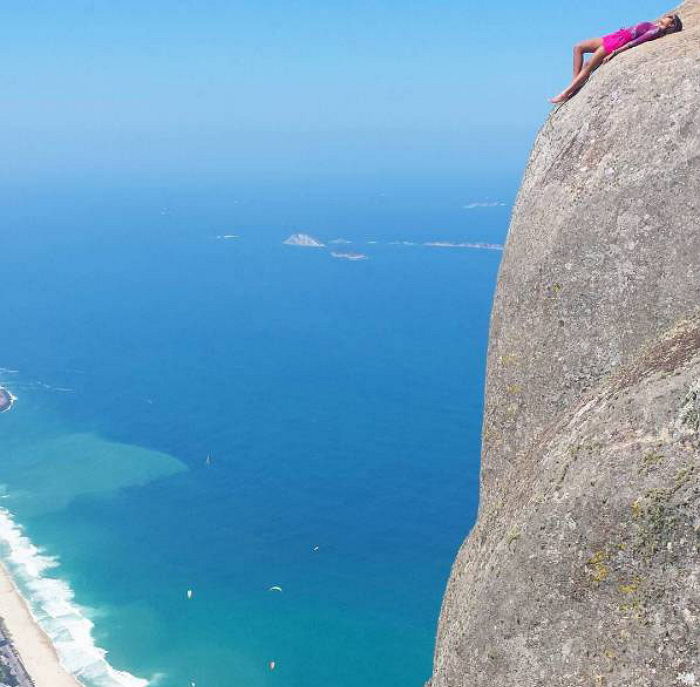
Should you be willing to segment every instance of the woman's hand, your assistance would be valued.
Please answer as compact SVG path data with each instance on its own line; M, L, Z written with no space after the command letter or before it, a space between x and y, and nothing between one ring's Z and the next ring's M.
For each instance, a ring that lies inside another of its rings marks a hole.
M616 50L609 54L603 59L602 64L608 63L611 60L617 55L620 53Z

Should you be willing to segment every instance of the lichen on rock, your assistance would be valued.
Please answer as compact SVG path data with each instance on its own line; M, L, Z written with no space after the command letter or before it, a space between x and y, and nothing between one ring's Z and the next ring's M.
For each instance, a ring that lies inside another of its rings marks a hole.
M679 414L678 421L680 426L687 428L694 432L700 432L700 379L697 379L690 387L684 400Z

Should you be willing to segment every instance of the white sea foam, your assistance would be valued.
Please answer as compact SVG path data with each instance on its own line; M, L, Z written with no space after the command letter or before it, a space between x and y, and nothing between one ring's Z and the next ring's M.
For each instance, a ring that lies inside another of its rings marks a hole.
M50 391L60 392L65 393L74 393L75 391L74 389L67 387L53 386L44 382L40 381L35 382L30 384L30 386L37 387Z
M470 209L485 208L505 207L506 203L499 201L484 201L482 202L473 202L463 205L463 209L472 210Z
M454 248L463 248L501 251L505 248L502 244L498 244L482 242L458 242L436 241L422 243L424 246L431 247Z
M364 260L369 259L367 255L360 253L339 252L333 251L330 255L335 258L344 259L352 261Z
M18 388L32 390L41 390L62 393L74 393L77 391L73 388L62 386L57 386L38 380L23 380L19 379L11 381L13 388Z
M106 660L107 651L95 645L92 633L94 625L88 617L88 610L77 605L71 588L64 580L47 576L47 572L59 566L57 558L45 554L32 543L6 509L0 507L0 540L2 559L28 604L34 618L49 637L55 647L62 665L79 680L90 687L146 687L149 681L115 669Z

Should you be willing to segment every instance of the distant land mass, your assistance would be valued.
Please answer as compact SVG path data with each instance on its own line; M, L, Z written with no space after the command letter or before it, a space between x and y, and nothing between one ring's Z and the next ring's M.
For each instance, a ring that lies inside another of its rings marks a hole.
M6 388L0 386L0 413L5 412L11 409L16 399Z
M288 237L283 243L287 245L290 245L306 247L323 247L326 245L308 234L300 233L295 233Z

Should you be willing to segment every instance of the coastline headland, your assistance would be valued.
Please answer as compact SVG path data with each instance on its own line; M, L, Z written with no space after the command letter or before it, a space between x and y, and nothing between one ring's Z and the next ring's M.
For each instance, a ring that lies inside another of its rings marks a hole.
M64 665L51 639L34 615L29 603L22 594L10 570L14 567L5 560L0 560L0 685L11 687L85 687ZM21 532L14 524L6 510L0 508L0 540L4 549L9 546L11 560L12 552L10 542L25 544L24 555L28 551L35 557L34 564L41 563L46 565L49 559L40 555L35 547L21 536ZM115 677L114 684L142 687L147 681L134 678L126 673L110 670ZM10 410L17 399L8 388L0 386L0 414ZM94 649L100 655L100 649ZM23 561L27 556L20 556Z
M8 411L12 408L16 399L9 390L4 387L0 386L0 413Z

